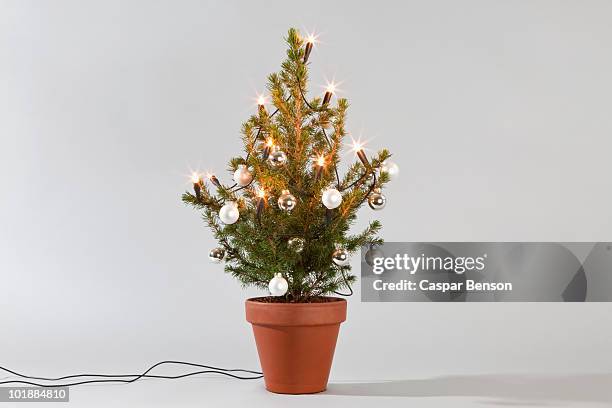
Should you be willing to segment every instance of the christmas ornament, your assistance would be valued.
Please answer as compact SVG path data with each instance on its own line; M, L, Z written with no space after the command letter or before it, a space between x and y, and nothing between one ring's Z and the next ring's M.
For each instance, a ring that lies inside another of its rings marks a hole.
M381 172L387 173L391 179L397 178L399 174L399 168L397 164L391 161L384 161L382 164L381 168Z
M368 265L373 266L374 266L375 259L380 258L384 258L384 254L381 250L377 248L372 246L366 253L365 256L365 260Z
M234 201L227 201L221 208L219 212L219 217L224 224L233 224L238 220L239 216L238 204Z
M329 209L334 209L341 205L342 200L342 196L340 192L336 189L332 188L327 188L329 189L324 190L322 194L322 201L325 207Z
M276 296L276 297L285 295L288 289L288 283L281 273L277 273L269 282L269 290L272 296Z
M283 190L281 195L279 196L277 201L278 205L279 208L285 211L289 212L295 207L296 203L296 198L287 190Z
M334 263L338 266L345 266L349 264L350 263L349 254L345 249L341 248L337 249L336 249L332 255L332 259Z
M220 247L216 247L218 248L213 248L209 253L209 260L214 263L219 263L224 260L225 254L225 250Z
M234 178L235 183L239 185L240 186L245 186L249 184L252 180L252 175L248 169L245 165L239 165L237 169L234 173L233 180Z
M297 253L301 253L304 249L305 241L303 238L299 237L295 237L288 240L288 247Z
M377 188L372 191L368 198L368 205L374 210L381 210L385 207L386 203L386 198L385 196L381 194L381 190Z
M271 166L277 168L283 166L287 161L287 157L285 153L281 150L278 149L269 154L268 161Z

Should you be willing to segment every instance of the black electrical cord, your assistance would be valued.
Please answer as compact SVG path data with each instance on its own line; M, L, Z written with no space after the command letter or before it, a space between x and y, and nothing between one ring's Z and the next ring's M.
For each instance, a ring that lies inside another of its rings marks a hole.
M219 374L233 378L243 380L251 380L263 378L262 372L243 369L228 369L180 361L168 360L159 362L153 365L141 374L77 374L53 378L30 376L0 366L0 370L10 373L25 380L17 380L1 381L0 385L11 384L23 384L41 387L67 387L85 384L100 383L132 383L142 378L174 379L178 379L196 375L210 373ZM147 374L157 367L168 364L185 365L193 367L205 368L207 370L203 370L172 376ZM26 380L59 381L81 377L91 377L108 378L80 381L71 383L53 384L42 384ZM232 374L236 372L251 374L253 376L247 376ZM130 379L125 379L125 377L135 377Z

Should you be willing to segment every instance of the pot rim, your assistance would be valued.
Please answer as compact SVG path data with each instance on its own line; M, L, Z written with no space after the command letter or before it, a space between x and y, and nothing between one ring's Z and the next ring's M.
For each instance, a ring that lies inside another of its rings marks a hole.
M315 326L339 324L346 320L347 303L346 299L340 298L333 298L337 301L314 303L272 303L255 301L256 297L245 300L246 320L255 325L284 326Z

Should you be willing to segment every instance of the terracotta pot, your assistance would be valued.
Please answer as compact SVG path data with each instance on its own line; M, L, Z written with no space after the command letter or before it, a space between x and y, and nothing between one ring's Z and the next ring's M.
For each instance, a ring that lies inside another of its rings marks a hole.
M314 303L272 303L260 302L255 299L246 300L246 318L252 325L267 390L277 393L296 394L317 393L326 389L340 324L346 319L346 300L338 298L330 298L330 302Z

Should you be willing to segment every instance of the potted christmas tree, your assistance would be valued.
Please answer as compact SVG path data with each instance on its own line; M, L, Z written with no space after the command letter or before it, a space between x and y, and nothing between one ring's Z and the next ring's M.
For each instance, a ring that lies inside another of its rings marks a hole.
M272 107L266 107L266 98L260 97L258 112L241 126L245 154L231 159L228 166L235 182L226 186L214 175L195 175L193 181L194 192L183 194L183 200L201 211L219 244L208 256L215 263L225 262L225 270L247 286L252 285L269 291L270 295L246 300L246 318L252 324L267 390L280 393L312 393L325 391L340 324L346 318L346 301L330 294L345 295L356 278L350 274L349 256L363 245L383 243L376 235L382 224L373 220L363 232L353 235L349 231L358 210L366 201L373 210L383 209L386 201L380 189L397 171L397 166L389 161L390 153L384 149L368 159L362 144L355 143L353 149L357 157L341 179L337 168L346 134L345 121L348 104L346 99L335 100L333 84L321 97L307 98L308 62L316 38L303 38L296 29L290 29L287 37L288 51L280 72L269 75L268 84Z

